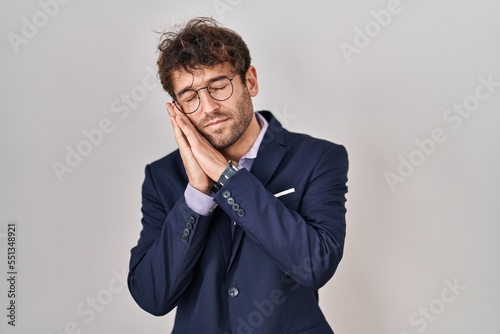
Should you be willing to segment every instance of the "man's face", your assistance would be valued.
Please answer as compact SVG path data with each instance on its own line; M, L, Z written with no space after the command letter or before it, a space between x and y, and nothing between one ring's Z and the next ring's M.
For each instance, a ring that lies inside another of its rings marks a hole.
M206 89L201 89L198 93L200 100L200 105L197 111L187 116L202 135L217 149L225 149L233 145L243 136L251 121L254 115L251 97L257 95L253 88L250 92L246 82L242 82L241 75L236 75L229 64L225 63L211 67L204 67L190 73L183 70L173 72L173 86L175 94L186 89L191 89L196 90L202 87L206 87L208 83L217 78L224 76L232 78L233 92L230 98L224 101L217 101L211 97ZM253 75L251 70L249 76Z

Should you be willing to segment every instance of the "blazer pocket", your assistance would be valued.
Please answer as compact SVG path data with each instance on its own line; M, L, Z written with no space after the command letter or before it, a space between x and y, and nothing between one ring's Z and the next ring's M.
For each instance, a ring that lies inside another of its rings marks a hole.
M296 203L298 204L298 202L300 199L300 195L296 192L291 192L278 197L279 200L288 207L293 204ZM295 207L295 205L292 206Z
M273 195L278 198L284 196L289 195L287 194L295 193L295 188L289 188L289 189L281 191Z

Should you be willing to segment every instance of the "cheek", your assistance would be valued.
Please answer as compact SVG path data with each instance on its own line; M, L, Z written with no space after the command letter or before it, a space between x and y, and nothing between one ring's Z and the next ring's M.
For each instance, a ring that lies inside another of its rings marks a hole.
M199 117L196 117L192 115L186 115L186 116L195 127L199 130L200 128L199 124L200 120Z

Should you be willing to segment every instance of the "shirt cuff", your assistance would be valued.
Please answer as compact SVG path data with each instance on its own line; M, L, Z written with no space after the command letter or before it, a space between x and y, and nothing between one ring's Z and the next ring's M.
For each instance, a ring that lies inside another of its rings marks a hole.
M212 213L217 206L217 204L213 201L213 197L205 194L199 191L193 187L189 184L188 184L185 191L184 195L187 206L196 213L203 216L207 216Z

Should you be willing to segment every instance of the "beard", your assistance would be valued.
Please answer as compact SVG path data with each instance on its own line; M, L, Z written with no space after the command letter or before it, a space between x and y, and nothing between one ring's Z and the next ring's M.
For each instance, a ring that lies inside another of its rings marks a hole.
M242 94L242 96L236 105L236 110L231 112L223 109L219 110L217 114L205 119L200 123L201 125L206 124L215 119L223 119L228 118L234 122L229 129L220 129L214 132L208 133L204 131L203 126L197 126L199 132L209 141L212 146L218 150L226 149L236 143L246 131L252 120L253 116L253 106L249 92L245 89Z

